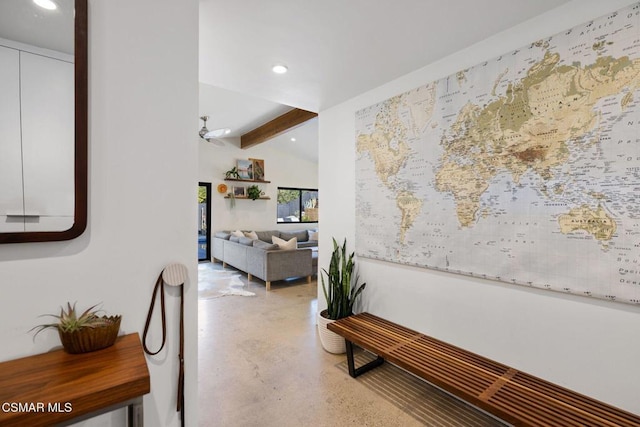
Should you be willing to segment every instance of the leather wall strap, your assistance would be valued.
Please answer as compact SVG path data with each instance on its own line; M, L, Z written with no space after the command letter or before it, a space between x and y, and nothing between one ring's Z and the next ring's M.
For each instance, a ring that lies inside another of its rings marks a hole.
M153 292L149 310L146 320L143 335L143 347L145 352L150 355L156 355L163 349L166 342L166 325L165 302L162 274L161 272L156 282ZM157 351L153 352L147 347L147 336L150 325L158 291L160 291L161 305L162 334L162 342L160 347Z
M166 341L166 333L167 329L163 277L161 272L157 280L154 288L150 305L144 328L143 337L143 347L145 352L150 355L156 355L164 348ZM177 411L181 412L181 425L185 426L184 415L184 285L180 286L180 326L179 359L179 371L177 397ZM146 341L158 292L160 292L162 329L162 342L160 348L154 352L148 349Z
M181 286L180 291L180 338L179 361L178 395L177 400L177 411L181 411L182 424L184 427L184 294L184 286Z

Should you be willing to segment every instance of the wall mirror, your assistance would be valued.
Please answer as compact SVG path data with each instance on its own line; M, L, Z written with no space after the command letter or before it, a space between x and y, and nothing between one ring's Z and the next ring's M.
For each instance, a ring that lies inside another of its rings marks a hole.
M1 0L0 8L0 243L34 242L68 240L79 236L86 228L87 216L87 0Z

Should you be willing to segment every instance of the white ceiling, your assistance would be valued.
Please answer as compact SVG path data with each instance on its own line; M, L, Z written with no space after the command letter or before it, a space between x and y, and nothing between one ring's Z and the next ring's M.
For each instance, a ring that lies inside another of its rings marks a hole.
M16 41L30 45L65 53L73 55L73 37L74 33L73 20L74 15L73 0L55 0L58 6L57 10L46 10L27 0L0 0L0 38Z
M239 146L239 137L245 133L294 108L286 105L280 104L250 95L243 94L200 83L200 108L201 114L211 116L206 125L208 129L231 128L231 133L225 138L220 138L223 142ZM291 153L301 158L314 162L318 162L318 128L317 119L313 119L298 127L268 141L263 144ZM295 137L295 141L290 140Z
M236 132L240 129L250 129L283 113L290 106L317 112L335 105L419 68L564 3L569 0L321 0L200 0L200 82L208 86L205 97L214 96L216 100L200 101L211 110L201 112L212 116L209 128L230 127ZM290 71L283 75L275 75L270 68L277 63L285 63Z

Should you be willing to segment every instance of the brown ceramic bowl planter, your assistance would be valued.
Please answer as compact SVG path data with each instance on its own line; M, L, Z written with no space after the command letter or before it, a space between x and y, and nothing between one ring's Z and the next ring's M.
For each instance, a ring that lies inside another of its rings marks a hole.
M58 333L63 347L67 353L74 354L86 353L106 348L114 344L119 332L121 320L121 316L101 317L100 319L105 323L101 326L83 328L79 330L71 332L65 332L59 326Z

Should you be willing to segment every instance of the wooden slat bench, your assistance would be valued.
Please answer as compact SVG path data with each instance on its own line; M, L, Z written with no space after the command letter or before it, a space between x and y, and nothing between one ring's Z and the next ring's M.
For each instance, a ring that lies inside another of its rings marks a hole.
M387 361L516 426L621 426L640 427L640 416L635 415L483 357L401 326L368 313L361 313L337 321L328 325L328 329L344 337L346 341L349 373L355 377ZM379 357L359 368L354 367L353 343Z

